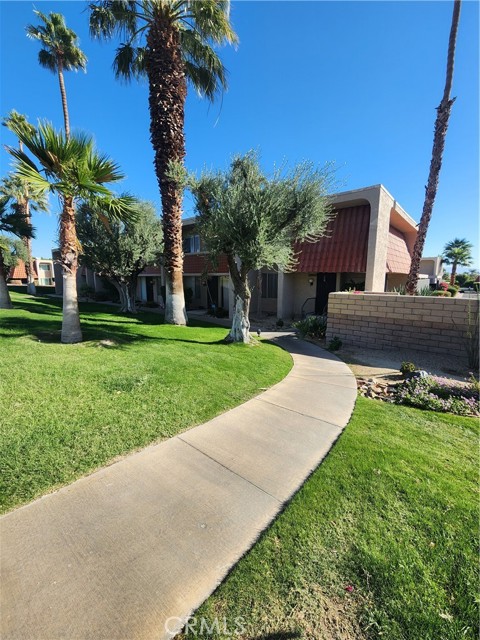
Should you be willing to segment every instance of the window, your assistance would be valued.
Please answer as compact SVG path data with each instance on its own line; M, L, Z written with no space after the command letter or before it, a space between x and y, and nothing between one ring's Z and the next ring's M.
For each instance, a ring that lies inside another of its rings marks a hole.
M43 271L49 271L50 269L50 265L45 263L40 263L39 268Z
M192 235L184 238L183 243L183 250L185 254L190 253L200 253L200 239L199 235Z
M277 298L278 294L278 273L269 273L267 274L262 274L262 298Z

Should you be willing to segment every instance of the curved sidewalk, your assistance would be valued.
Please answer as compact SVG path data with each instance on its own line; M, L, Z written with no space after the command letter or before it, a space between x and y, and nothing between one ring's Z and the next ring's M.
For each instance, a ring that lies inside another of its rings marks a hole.
M316 346L284 334L265 334L293 354L294 368L283 381L243 405L157 445L150 446L1 518L1 640L158 640L171 637L182 621L211 593L326 455L350 418L356 398L356 381L348 367L334 356Z

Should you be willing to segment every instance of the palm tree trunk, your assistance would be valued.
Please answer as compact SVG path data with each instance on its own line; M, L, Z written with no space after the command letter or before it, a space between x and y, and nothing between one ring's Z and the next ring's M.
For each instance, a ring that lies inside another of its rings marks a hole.
M36 289L34 279L34 266L33 262L32 251L31 238L25 238L23 239L25 246L27 255L27 259L25 265L27 277L27 294L35 296L36 294ZM31 224L30 207L29 202L27 197L24 208L25 217L28 223Z
M437 114L434 131L434 138L431 161L422 214L414 247L410 270L406 285L407 294L414 295L416 291L421 258L428 228L432 213L437 191L446 137L451 109L456 98L450 99L450 93L453 79L454 59L461 4L461 0L454 0L454 4L447 60L446 81L442 100L437 109Z
M452 287L455 283L456 274L457 270L457 263L453 261L452 268L450 279L450 285L452 285Z
M155 155L154 164L162 200L164 243L164 255L166 278L165 322L178 325L185 325L187 320L183 284L182 216L182 189L167 176L171 163L183 163L185 155L184 126L184 109L187 90L183 62L180 50L179 30L168 21L164 19L157 13L147 36L147 57L146 64L149 83L149 103L151 122L150 128L151 140Z
M58 60L58 75L61 98L64 117L65 131L67 140L70 136L70 127L68 109L66 91L64 80L63 71L63 65L61 60Z
M76 280L78 265L78 255L79 245L76 232L75 219L75 211L73 197L65 198L63 205L63 210L60 219L60 242L61 260L63 275L63 311L61 341L64 343L76 343L82 341L77 294L77 284Z
M3 257L0 250L0 309L12 309L12 304L6 280L7 274L7 268L4 262Z

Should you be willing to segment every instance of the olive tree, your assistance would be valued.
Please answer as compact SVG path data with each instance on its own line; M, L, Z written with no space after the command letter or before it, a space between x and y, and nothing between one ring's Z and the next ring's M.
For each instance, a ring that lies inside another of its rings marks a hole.
M248 280L248 272L262 268L272 268L288 271L294 268L296 260L294 249L294 241L314 242L325 233L326 225L333 215L329 195L333 182L333 172L330 164L319 170L312 163L304 162L289 170L283 168L275 170L270 177L262 172L256 152L250 152L245 155L234 157L227 172L205 172L198 178L192 175L184 178L186 186L193 193L198 220L198 229L214 262L222 253L227 256L230 274L234 289L234 315L227 341L248 343L250 339L249 311L251 296Z
M102 276L106 277L115 287L119 293L122 311L132 313L136 312L135 295L139 275L149 263L157 260L162 247L162 225L152 204L145 202L137 204L137 218L124 222L107 223L102 220L102 211L93 211L91 206L81 204L77 213L77 232L82 248L81 262Z

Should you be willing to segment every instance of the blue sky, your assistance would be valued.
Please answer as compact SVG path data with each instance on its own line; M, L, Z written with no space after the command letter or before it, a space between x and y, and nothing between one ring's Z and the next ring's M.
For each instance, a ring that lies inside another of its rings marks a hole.
M334 160L341 191L382 183L417 222L420 218L431 153L435 112L443 92L447 46L453 2L279 2L233 2L232 21L241 41L237 49L225 48L220 51L229 73L229 89L219 101L211 105L190 91L186 111L187 168L199 171L205 166L224 168L233 154L259 149L265 169L285 160L292 164L307 158L320 165ZM65 74L72 127L93 133L100 149L114 157L128 177L120 187L155 203L160 213L160 201L152 163L146 83L121 84L114 79L111 69L115 43L96 43L89 38L86 2L35 2L35 6L43 12L63 12L70 27L76 31L89 61L86 74ZM465 237L475 244L475 263L478 267L479 147L479 3L464 0L460 20L453 92L457 99L453 107L437 199L424 254L436 256L453 237ZM38 44L25 36L25 25L37 22L31 2L1 1L1 112L4 116L13 108L32 119L46 118L59 128L63 123L57 78L37 64ZM33 246L35 255L49 256L56 239L58 202L52 200L51 215L36 214L37 237ZM10 158L3 148L0 153L1 176L9 170ZM2 144L16 144L12 135L2 126ZM191 214L191 201L185 200L185 215Z

